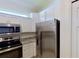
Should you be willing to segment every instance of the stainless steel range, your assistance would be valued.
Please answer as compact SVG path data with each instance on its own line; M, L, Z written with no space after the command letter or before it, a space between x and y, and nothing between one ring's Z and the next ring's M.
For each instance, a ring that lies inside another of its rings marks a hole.
M0 57L2 58L3 57L3 58L14 58L14 57L16 58L16 57L22 57L22 45L20 41L20 35L16 35L14 33L20 33L20 25L17 24L0 24L0 35L1 37L0 37ZM3 53L1 53L3 51ZM19 52L21 52L20 54ZM15 57L14 55L16 55ZM16 49L13 49L16 48ZM17 47L19 47L17 48ZM15 36L14 35L15 35ZM5 50L6 50L6 51ZM5 51L5 52L4 51ZM14 53L15 52L15 53Z

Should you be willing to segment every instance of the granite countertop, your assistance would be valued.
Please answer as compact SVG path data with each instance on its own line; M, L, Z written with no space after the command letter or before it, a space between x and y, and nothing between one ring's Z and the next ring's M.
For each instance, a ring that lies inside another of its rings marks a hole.
M29 33L29 31L26 35L26 33L22 33L22 36L21 34L20 39L23 45L26 44L28 44L36 41L36 33L33 32Z
M21 36L26 35L36 35L36 32L22 32L20 33L12 33L0 34L0 38L9 37Z

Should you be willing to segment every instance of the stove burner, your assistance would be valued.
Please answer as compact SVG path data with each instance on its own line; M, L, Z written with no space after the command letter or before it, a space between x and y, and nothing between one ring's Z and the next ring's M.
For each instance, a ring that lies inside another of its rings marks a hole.
M15 39L17 40L12 40L0 42L0 50L1 50L14 47L21 45L22 45L19 39Z

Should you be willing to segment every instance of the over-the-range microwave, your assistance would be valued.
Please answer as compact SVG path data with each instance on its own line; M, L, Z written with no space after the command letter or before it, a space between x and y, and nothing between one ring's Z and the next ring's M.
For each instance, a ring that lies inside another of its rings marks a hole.
M11 33L15 33L20 32L20 25L18 24L8 24L0 23L0 34Z

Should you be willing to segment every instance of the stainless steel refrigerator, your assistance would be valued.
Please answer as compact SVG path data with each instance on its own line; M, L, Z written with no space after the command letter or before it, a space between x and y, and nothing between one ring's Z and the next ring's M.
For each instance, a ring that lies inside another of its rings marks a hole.
M37 40L37 47L36 45L37 49L37 57L46 58L59 58L60 56L60 21L56 19L53 20L41 22L36 24L36 28Z

